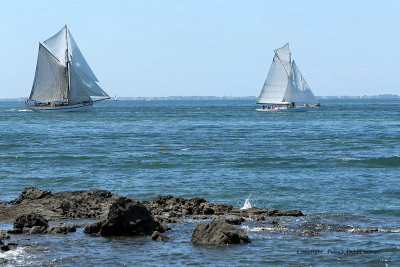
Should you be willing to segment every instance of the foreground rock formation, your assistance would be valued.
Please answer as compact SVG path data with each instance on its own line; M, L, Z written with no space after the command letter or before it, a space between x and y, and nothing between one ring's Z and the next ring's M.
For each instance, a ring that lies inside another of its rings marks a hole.
M196 225L191 238L191 242L198 245L211 245L232 244L247 243L251 243L251 242L244 230L235 227L227 223L223 220L218 219L212 221L209 223L205 223L203 222Z
M211 223L199 223L195 228L191 237L193 244L203 244L207 245L224 244L249 243L250 241L245 232L232 225L239 225L249 219L253 221L265 221L269 218L276 216L306 216L300 211L296 210L286 211L252 208L244 210L234 209L231 205L211 203L200 197L196 197L189 199L173 195L158 196L152 201L139 201L129 198L115 195L108 191L95 189L84 191L66 191L53 194L51 191L41 190L31 186L24 189L15 200L0 205L0 220L8 222L14 222L14 229L7 231L12 234L65 234L76 231L77 225L60 225L49 227L49 221L58 221L66 219L94 219L99 221L85 226L84 232L92 235L113 236L122 236L151 235L152 240L159 241L165 241L169 239L163 232L170 229L161 223L179 223L180 218L187 217L194 219L212 219ZM280 224L275 227L284 228Z
M154 220L152 215L148 209L137 201L130 199L131 198L120 197L114 201L109 209L107 219L89 225L85 227L84 232L90 234L97 234L105 236L119 236L123 235L128 236L143 235L147 235L151 234L155 231L163 232L164 230L160 223Z

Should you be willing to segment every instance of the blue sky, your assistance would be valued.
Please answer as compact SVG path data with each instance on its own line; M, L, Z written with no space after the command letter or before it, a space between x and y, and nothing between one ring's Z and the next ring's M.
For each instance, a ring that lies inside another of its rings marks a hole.
M400 1L339 1L257 1L253 0L241 1L204 0L200 1L167 0L119 1L15 1L3 0L0 5L0 31L2 38L0 44L0 98L29 96L35 70L38 44L55 33L67 24L78 45L107 93L120 96L205 96L209 95L224 96L259 96L273 56L273 50L289 42L293 58L310 86L316 95L369 95L389 93L400 95Z

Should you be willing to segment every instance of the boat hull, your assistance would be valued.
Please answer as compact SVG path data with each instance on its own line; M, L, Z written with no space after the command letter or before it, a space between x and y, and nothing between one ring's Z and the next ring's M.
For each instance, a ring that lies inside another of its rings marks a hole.
M263 112L303 112L307 111L307 107L303 106L299 107L292 108L282 107L276 107L272 109L266 109L268 108L262 109L263 108L256 109L256 111Z
M84 112L91 111L93 108L93 103L84 103L82 104L71 105L63 106L41 106L43 107L35 106L29 106L30 109L37 112Z

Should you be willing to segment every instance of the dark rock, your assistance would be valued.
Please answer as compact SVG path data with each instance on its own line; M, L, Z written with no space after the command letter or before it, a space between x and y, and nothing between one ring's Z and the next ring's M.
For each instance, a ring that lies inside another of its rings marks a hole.
M35 226L42 226L46 228L48 227L48 222L42 215L33 213L29 213L31 214L26 214L18 217L18 218L15 219L13 228L16 229L31 228Z
M313 237L320 236L320 235L319 233L312 230L307 230L303 232L302 235L308 237Z
M244 230L236 228L222 220L214 220L209 223L198 223L192 233L191 242L195 244L202 245L207 245L230 244L249 243L251 242Z
M152 215L147 208L138 202L129 198L121 197L116 199L111 206L106 220L87 226L84 231L86 233L95 234L97 233L104 236L122 236L147 235L151 234L155 231L164 231L163 227L158 222L153 219Z
M7 245L1 245L1 247L0 247L3 252L9 251L10 249L11 248Z
M154 231L151 237L153 239L151 240L158 241L164 241L169 240L169 237L157 231Z
M34 226L30 228L23 228L23 232L27 232L29 234L42 234L47 233L47 227L43 226Z
M362 234L367 234L374 233L380 231L376 228L372 228L370 229L364 229L357 231L357 233Z
M199 197L195 197L191 199L186 199L180 196L176 197L171 195L164 196L160 195L153 200L153 202L145 201L143 203L152 213L155 217L159 216L166 217L164 216L173 217L195 216L202 215L223 215L232 210L232 206L224 204L215 204L207 201L203 198Z
M51 220L70 219L95 218L101 219L106 217L109 208L113 200L114 200L120 196L112 195L109 191L103 190L93 189L85 191L66 191L53 194L50 191L40 190L34 187L29 187L24 189L18 198L10 203L14 205L0 206L0 220L11 222L21 215L33 212L41 214L46 218Z
M98 221L100 222L96 222L88 225L84 228L83 232L89 234L99 234L100 232L101 227L104 222L105 221Z
M22 229L10 229L6 231L8 232L6 233L11 234L22 234L23 233Z
M275 209L273 210L268 211L268 216L290 216L294 217L305 216L300 210L293 210L283 211Z
M226 222L233 225L241 225L244 221L245 223L245 219L244 218L231 215L230 215L225 218L225 222Z
M192 219L199 220L205 220L209 218L205 215L194 215L193 214Z
M59 225L52 227L48 229L48 233L55 234L65 234L73 232L76 232L76 226L72 225L66 225L60 224L62 225Z
M29 186L29 187L24 188L20 195L19 195L17 199L14 200L9 202L11 204L19 204L23 202L25 200L34 200L43 198L47 196L51 195L51 191L44 190L40 190L33 186Z

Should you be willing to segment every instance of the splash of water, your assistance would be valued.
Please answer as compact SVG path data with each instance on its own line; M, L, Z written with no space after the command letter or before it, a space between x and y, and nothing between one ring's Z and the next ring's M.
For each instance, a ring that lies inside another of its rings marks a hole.
M244 206L240 208L241 210L248 209L253 207L250 201L251 193L250 196L247 198L246 199L243 205Z

